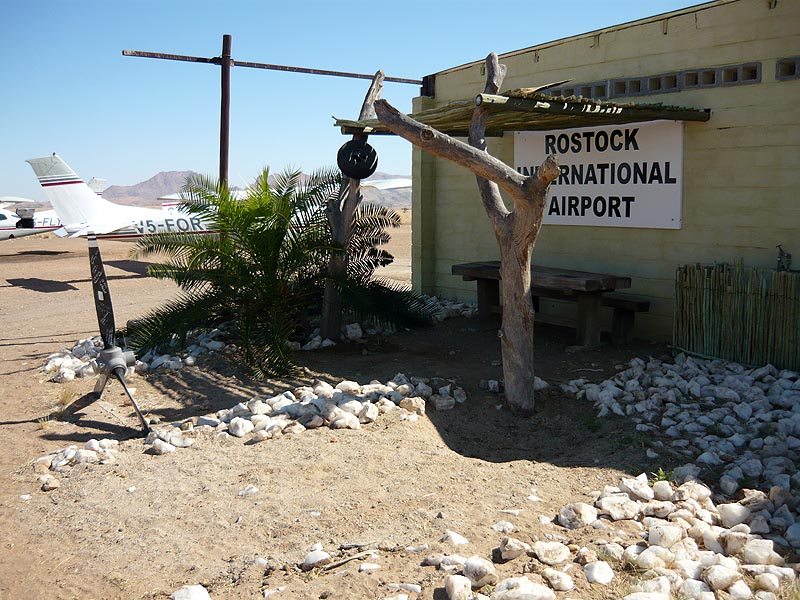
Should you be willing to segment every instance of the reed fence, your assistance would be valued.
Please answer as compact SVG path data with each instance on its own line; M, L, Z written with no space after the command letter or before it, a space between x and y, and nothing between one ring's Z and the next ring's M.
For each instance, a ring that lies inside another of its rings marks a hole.
M680 266L676 271L675 290L675 312L673 342L676 347L698 355L725 359L748 365L761 366L769 363L778 368L800 370L800 273L743 267L738 263L733 265L719 264L711 266L695 265Z

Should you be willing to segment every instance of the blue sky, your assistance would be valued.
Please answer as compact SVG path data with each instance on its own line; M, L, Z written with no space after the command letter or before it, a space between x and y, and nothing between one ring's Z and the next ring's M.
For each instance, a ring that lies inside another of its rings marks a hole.
M365 73L383 69L387 76L421 79L424 75L485 57L491 51L501 53L697 4L693 1L577 0L546 3L533 0L406 0L402 2L298 0L288 1L129 0L125 2L77 0L10 0L0 4L0 51L3 57L3 82L0 95L0 194L45 199L25 159L58 152L82 178L103 177L111 185L133 185L165 170L191 170L215 176L218 172L220 72L217 66L121 56L123 49L212 57L221 54L222 34L232 34L232 57L238 60ZM336 152L345 139L333 125L332 117L355 118L369 82L234 67L231 78L230 182L245 186L265 165L276 171L290 166L307 170L335 164ZM385 137L371 139L379 154L379 170L396 174L411 174L411 147L406 141ZM388 83L382 96L407 113L418 86Z

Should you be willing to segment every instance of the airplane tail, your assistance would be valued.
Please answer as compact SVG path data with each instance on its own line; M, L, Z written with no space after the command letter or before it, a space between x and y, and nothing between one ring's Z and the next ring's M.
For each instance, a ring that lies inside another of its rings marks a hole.
M75 173L56 153L50 156L26 160L33 169L46 195L65 227L75 226L84 223L90 223L107 219L115 205L101 197L82 180Z

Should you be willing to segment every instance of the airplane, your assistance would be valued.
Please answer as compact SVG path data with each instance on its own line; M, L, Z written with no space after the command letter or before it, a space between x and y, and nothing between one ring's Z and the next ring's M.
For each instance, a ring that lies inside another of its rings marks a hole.
M28 160L45 193L61 222L61 227L54 232L61 237L84 237L93 232L97 238L124 241L134 241L149 233L214 233L199 217L180 212L116 204L102 198L69 167L57 154Z
M63 226L54 209L36 213L34 208L24 207L18 207L14 213L6 209L9 205L24 203L36 203L31 199L9 196L0 197L0 241L17 238L59 230ZM100 195L107 180L93 178L87 184L95 192Z
M13 204L35 202L25 198L7 196L0 198L0 241L24 237L56 230L62 226L54 210L50 210L38 213L32 208L19 207L13 212L5 208Z

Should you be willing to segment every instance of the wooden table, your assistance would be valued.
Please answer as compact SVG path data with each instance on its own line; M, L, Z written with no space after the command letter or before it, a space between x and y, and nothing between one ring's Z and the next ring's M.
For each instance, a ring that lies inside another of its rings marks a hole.
M539 266L532 266L531 271L532 279L531 283L533 296L573 299L577 301L577 329L576 340L578 345L592 347L600 344L600 311L603 293L631 287L631 279L628 277ZM463 281L477 281L478 311L481 322L490 321L491 315L500 311L500 261L484 261L453 265L451 270L453 275L461 275Z

